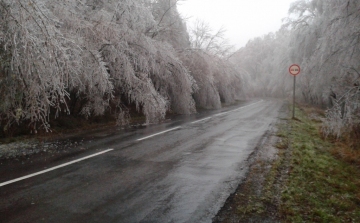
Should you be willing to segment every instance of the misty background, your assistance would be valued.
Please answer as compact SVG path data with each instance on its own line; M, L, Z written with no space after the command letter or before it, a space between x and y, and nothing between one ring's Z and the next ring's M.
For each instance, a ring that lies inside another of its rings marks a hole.
M288 0L270 1L264 0L242 1L225 0L221 1L189 0L178 1L178 10L181 15L186 21L188 27L191 27L197 20L206 21L215 30L225 27L226 33L226 37L231 45L233 45L237 48L244 47L249 40L258 37L262 36L270 32L274 32L280 29L283 23L282 19L288 17L288 12L290 5L295 0Z

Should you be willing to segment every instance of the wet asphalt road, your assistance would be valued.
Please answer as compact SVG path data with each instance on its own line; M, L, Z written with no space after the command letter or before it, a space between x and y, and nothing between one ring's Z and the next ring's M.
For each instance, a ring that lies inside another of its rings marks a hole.
M249 164L248 158L270 126L276 122L279 110L283 102L278 100L257 100L224 109L215 113L209 113L196 116L182 116L175 120L159 125L131 130L119 133L112 131L97 132L95 139L87 141L85 146L91 148L85 152L61 159L46 164L46 169L55 166L109 149L113 150L97 156L39 175L0 187L0 222L167 222L211 222L228 197L243 179ZM7 171L2 165L0 183L45 169L41 164L33 164L23 169L17 168Z

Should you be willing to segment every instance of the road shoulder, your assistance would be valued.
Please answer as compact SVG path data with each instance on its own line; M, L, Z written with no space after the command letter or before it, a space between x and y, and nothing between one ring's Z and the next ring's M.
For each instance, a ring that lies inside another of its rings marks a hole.
M286 170L283 157L288 151L281 148L276 148L276 146L281 144L281 137L278 136L278 130L280 125L286 126L289 112L287 103L284 103L279 112L278 120L266 133L260 141L254 152L249 159L250 167L245 179L238 187L234 193L229 196L224 205L212 221L216 223L221 222L275 222L279 219L278 212L281 197L280 196L281 191L280 186L286 174L282 174L288 170ZM278 169L281 165L282 169Z

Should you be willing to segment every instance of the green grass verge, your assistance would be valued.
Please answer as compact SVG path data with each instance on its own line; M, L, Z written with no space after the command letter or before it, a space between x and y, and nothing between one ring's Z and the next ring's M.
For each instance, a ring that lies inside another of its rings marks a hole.
M297 109L296 114L297 120L290 120L289 122L291 129L287 135L281 132L277 135L287 142L292 153L289 159L289 175L285 183L282 187L280 211L281 219L285 222L360 222L360 171L358 167L341 160L332 155L330 151L335 148L332 144L323 140L319 131L321 123L310 119L304 111Z
M296 110L296 119L287 119L277 125L278 129L275 135L279 138L275 146L278 150L277 159L270 161L262 160L258 156L250 167L246 180L240 185L226 209L215 222L227 223L234 222L324 222L360 222L360 168L337 155L333 150L339 150L338 144L324 140L320 132L322 122L320 118L324 116L322 110L304 107Z

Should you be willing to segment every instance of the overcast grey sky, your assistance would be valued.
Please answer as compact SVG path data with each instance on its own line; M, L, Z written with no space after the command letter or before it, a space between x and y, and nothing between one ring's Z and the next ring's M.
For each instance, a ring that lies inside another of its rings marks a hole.
M281 26L282 22L282 18L286 17L289 9L290 5L295 0L278 0L274 1L270 0L187 0L178 3L178 9L182 16L188 18L188 22L191 26L194 20L199 19L209 23L214 30L218 29L223 25L227 31L226 35L230 42L232 44L239 48L243 46L251 39L272 32L277 31Z

